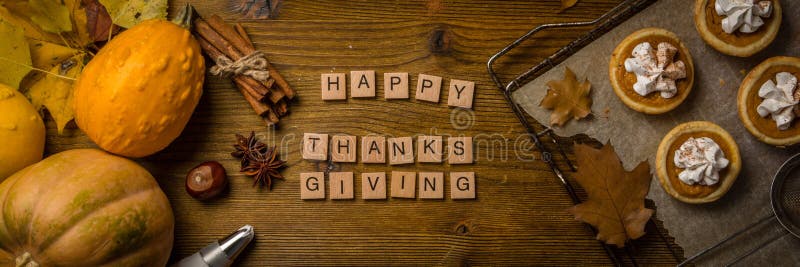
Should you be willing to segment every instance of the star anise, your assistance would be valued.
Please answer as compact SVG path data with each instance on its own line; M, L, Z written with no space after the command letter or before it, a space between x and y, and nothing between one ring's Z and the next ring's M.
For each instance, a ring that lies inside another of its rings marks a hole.
M257 140L253 131L250 135L248 138L236 133L237 141L234 145L235 151L230 154L234 157L241 158L241 167L240 171L246 175L253 176L254 180L253 186L260 185L265 185L271 190L272 179L285 179L280 173L279 169L285 166L285 161L277 159L277 149L274 147L269 147Z
M230 154L237 158L241 158L241 167L243 168L247 166L249 162L249 157L247 155L253 154L255 152L261 153L265 153L267 148L266 145L257 140L253 131L252 130L250 136L247 138L239 134L236 134L237 142L233 145L236 150Z
M284 179L284 177L280 174L279 169L285 166L285 161L277 159L277 151L276 147L266 148L266 150L263 154L261 151L253 151L245 156L248 158L248 164L239 171L254 178L253 186L260 185L266 185L268 189L271 189L272 179Z

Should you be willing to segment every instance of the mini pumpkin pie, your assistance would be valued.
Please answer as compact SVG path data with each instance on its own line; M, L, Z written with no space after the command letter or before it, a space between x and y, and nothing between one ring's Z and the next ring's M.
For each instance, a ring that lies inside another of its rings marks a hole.
M655 162L657 176L662 187L668 194L681 201L694 204L711 202L717 200L727 192L736 179L741 168L741 161L738 147L729 133L716 124L705 121L694 121L679 125L671 130L662 140L658 148Z
M611 56L609 67L610 81L616 95L631 109L648 114L659 114L667 112L675 108L684 101L692 89L694 78L694 68L689 51L673 32L658 28L644 28L629 35L616 47Z
M779 30L782 17L780 0L696 0L694 14L695 27L704 41L712 47L724 54L741 57L748 57L766 48L775 38Z
M800 112L798 104L800 100L800 93L798 81L800 77L800 58L780 56L767 59L749 72L740 85L737 98L738 114L746 129L760 141L777 146L789 146L800 142L800 123L795 121Z

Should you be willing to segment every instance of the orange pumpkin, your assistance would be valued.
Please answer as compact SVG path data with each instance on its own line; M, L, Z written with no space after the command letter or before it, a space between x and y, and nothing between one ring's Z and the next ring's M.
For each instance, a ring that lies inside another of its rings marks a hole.
M162 20L150 20L141 23L123 32L107 43L87 65L76 83L74 95L75 122L100 147L112 153L130 157L145 157L166 148L183 130L200 99L204 77L204 61L197 42L189 31L171 22Z
M134 162L96 149L76 149L55 154L12 175L0 185L0 266L163 266L167 263L173 243L174 219L169 202L157 183L149 172Z

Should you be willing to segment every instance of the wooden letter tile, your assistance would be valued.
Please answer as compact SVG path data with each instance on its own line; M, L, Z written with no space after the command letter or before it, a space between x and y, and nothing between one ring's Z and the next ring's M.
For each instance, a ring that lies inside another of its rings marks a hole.
M449 137L448 140L448 164L469 164L473 163L473 146L472 137Z
M376 93L375 72L373 71L351 71L351 97L357 98L358 97L375 97Z
M305 133L303 140L303 146L302 155L303 159L316 160L327 160L328 138L328 134L323 134Z
M409 88L408 73L384 73L384 89L385 99L409 99Z
M313 172L311 173L300 173L300 188L301 186L300 195L301 199L305 200L318 199L325 199L325 191L324 172Z
M331 199L354 199L354 191L353 172L329 172L330 196Z
M419 193L420 199L444 199L444 178L442 172L419 172L419 181L420 191Z
M344 73L325 73L321 75L321 82L322 100L342 100L346 99L346 79Z
M331 159L334 162L356 162L357 148L356 136L334 135L331 139L330 143Z
M361 157L363 163L385 163L386 159L386 141L385 137L381 136L363 136L361 144Z
M415 99L420 100L431 102L438 103L440 95L442 77L424 74L420 74L419 73Z
M476 185L475 176L474 172L450 172L451 192L451 199L476 199Z
M448 99L448 106L460 107L465 108L472 108L473 99L474 95L474 82L452 79L450 81Z
M417 136L417 156L418 162L425 162L442 163L442 158L443 153L442 151L443 145L441 136Z
M388 143L387 152L389 156L389 165L408 164L414 162L414 155L412 142L413 142L411 137L399 137L397 138L389 138Z
M386 177L385 172L378 172L374 173L362 173L362 199L386 199Z
M416 172L408 172L392 171L391 176L391 198L415 198L416 188Z

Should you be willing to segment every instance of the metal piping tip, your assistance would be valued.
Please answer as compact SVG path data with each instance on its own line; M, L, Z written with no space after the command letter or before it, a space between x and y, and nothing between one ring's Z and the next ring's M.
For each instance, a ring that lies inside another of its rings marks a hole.
M246 225L224 238L219 240L219 247L228 257L232 262L254 238L254 228L250 225Z

